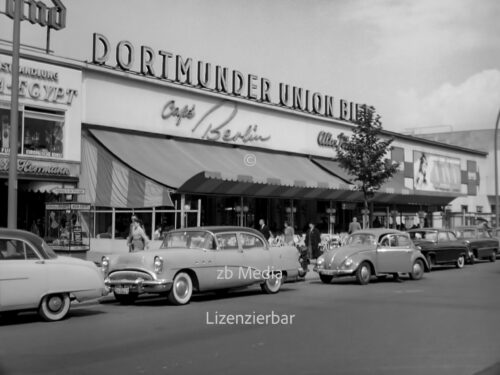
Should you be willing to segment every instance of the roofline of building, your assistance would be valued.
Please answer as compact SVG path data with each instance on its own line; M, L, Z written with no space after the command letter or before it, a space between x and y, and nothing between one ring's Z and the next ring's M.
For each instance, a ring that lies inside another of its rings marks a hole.
M173 81L144 76L138 73L132 72L124 72L116 70L108 66L102 66L96 65L88 61L82 61L70 58L33 51L28 52L21 50L20 54L20 58L34 61L42 63L48 63L62 67L72 69L113 75L119 77L161 86L184 90L199 94L202 93L214 97L227 99L249 105L269 110L274 110L293 115L308 118L327 123L329 125L339 125L350 130L355 127L355 124L337 119L332 119L297 110L293 110L273 103L264 103L240 98L230 95L218 92L214 90L197 88L184 84L177 83ZM410 135L406 135L392 131L382 129L381 134L394 139L399 139L421 144L425 144L476 155L486 157L488 152L480 151L418 137ZM12 56L12 49L5 48L12 44L0 39L0 54Z

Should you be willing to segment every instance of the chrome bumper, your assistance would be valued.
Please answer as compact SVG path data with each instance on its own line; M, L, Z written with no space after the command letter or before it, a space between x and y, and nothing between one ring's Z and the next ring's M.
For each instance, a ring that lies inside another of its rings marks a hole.
M320 268L314 267L313 270L321 275L338 276L348 276L353 274L355 272L352 270L336 270Z
M172 286L172 282L164 279L154 280L142 280L144 279L128 280L125 279L121 280L111 280L107 277L105 280L105 284L112 292L116 288L128 288L132 292L141 294L142 293L159 293L171 291L170 290Z

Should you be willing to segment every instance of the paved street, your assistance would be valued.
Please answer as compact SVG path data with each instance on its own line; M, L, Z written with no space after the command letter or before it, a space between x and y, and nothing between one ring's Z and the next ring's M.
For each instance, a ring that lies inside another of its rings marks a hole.
M500 301L498 290L500 286L500 262L490 263L485 262L459 270L445 267L425 275L423 280L398 283L391 280L375 281L367 286L359 286L350 279L336 281L329 285L322 284L315 276L304 282L287 284L278 295L264 295L256 288L233 292L226 296L206 295L198 296L187 306L175 307L157 298L141 299L135 306L121 306L108 296L99 304L86 304L74 308L65 321L44 324L35 314L22 314L13 320L0 320L0 374L16 375L39 374L297 374L475 374L491 366L497 366L483 374L498 374L500 358ZM211 324L229 314L272 314L287 318L289 324L273 325L270 317L267 325L234 325Z

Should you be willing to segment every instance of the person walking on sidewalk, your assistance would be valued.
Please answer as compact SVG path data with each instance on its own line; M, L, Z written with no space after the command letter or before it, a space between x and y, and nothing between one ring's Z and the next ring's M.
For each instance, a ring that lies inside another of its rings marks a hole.
M320 254L319 247L319 245L321 241L321 236L319 231L312 222L310 223L309 224L309 228L306 233L305 242L306 245L308 249L308 253L310 258L312 259L316 259Z
M148 238L140 221L137 216L133 215L132 218L132 222L131 226L130 233L127 239L127 244L129 247L129 252L141 251L148 248L149 242L149 238Z

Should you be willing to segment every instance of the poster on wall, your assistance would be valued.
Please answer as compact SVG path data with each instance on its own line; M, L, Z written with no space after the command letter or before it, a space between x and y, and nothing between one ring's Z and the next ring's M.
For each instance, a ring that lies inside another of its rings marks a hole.
M460 193L461 189L461 177L460 160L455 158L446 157L419 151L414 151L414 189L416 190Z

